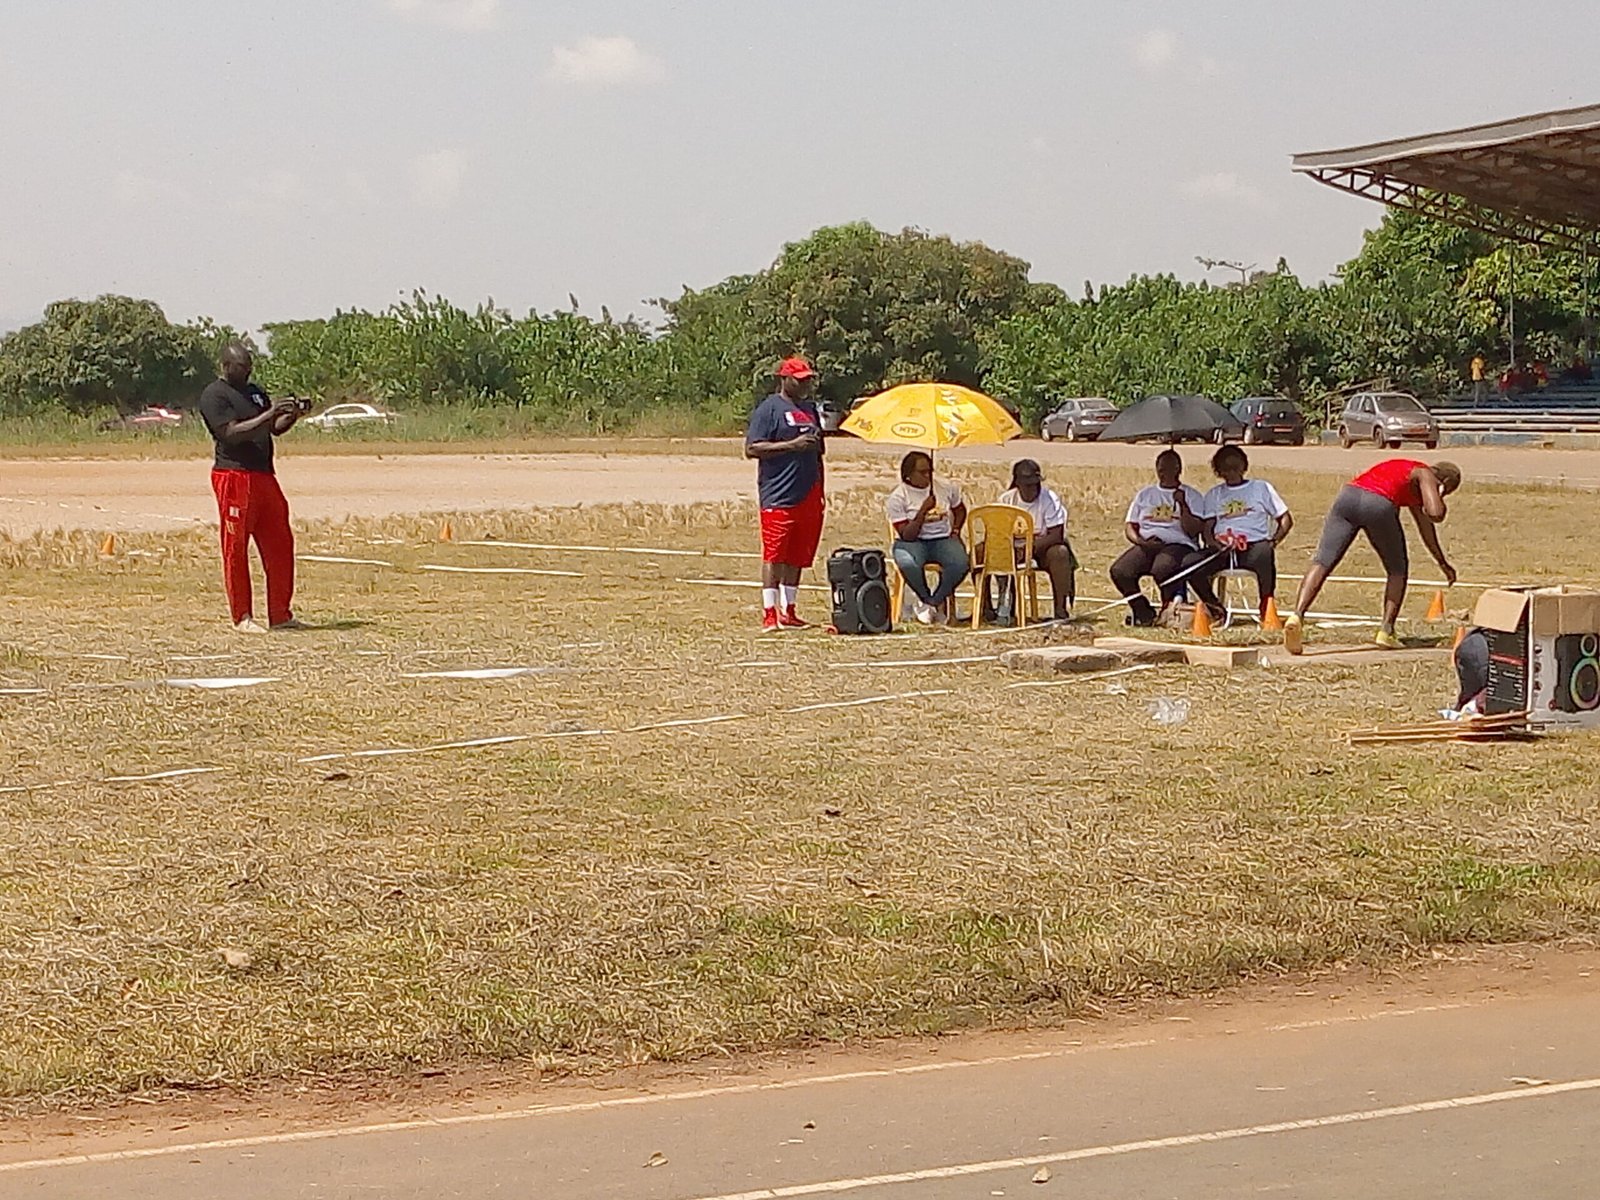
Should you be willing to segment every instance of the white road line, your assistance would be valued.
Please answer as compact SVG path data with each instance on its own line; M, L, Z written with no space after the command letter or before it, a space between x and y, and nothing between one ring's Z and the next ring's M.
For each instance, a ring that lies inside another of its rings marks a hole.
M1600 1077L1581 1080L1458 1097L1219 1130L1087 1147L1049 1154L957 1164L908 1171L703 1196L694 1200L784 1200L906 1183L958 1178L1158 1150L1203 1145L1290 1132L1328 1128L1435 1112L1457 1110L1600 1089Z
M1153 1038L1101 1044L989 1057L863 1070L805 1078L708 1087L678 1092L655 1093L548 1105L535 1104L519 1109L240 1137L4 1163L0 1163L0 1173L191 1154L205 1150L221 1150L325 1140L347 1137L575 1114L713 1098L795 1090L810 1087L1041 1060L1087 1053L1142 1048L1157 1044Z
M553 1104L535 1104L517 1109L268 1134L0 1163L0 1173L191 1154L201 1151L257 1147L434 1128L484 1124L761 1093L787 1091L874 1079L886 1079L1152 1047L1160 1041L1177 1042L1181 1034L1162 1039L1144 1038L1088 1045L1074 1044L1047 1050L862 1070L784 1080L775 1080ZM1444 1009L1469 1008L1494 1001L1492 997L1479 1001L1376 1011L1271 1027L1268 1033L1428 1014ZM1532 1089L1520 1089L1517 1096Z

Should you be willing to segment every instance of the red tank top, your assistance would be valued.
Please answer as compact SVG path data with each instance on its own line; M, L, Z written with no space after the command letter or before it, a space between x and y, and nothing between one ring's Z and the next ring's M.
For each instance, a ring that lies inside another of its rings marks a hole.
M1382 461L1350 481L1352 485L1383 497L1398 507L1421 507L1422 495L1419 485L1411 476L1414 469L1427 465L1419 461L1398 458Z

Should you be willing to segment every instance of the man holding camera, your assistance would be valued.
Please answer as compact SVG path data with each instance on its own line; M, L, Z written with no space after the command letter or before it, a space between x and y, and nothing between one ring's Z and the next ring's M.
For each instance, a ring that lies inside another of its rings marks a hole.
M292 398L273 401L262 388L250 381L254 360L248 348L235 341L222 350L219 377L201 395L198 408L216 444L212 484L218 502L225 589L235 630L247 633L299 628L290 608L294 582L294 543L287 502L273 472L273 438L287 432L310 405ZM254 619L248 543L254 538L266 578L268 624L265 628Z

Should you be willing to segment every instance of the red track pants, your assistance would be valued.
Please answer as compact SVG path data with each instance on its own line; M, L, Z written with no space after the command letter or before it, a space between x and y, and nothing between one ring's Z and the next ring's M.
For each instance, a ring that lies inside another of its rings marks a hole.
M266 582L268 623L274 625L292 619L291 605L294 582L294 544L287 502L274 474L238 470L212 470L212 483L219 509L224 582L232 619L235 624L254 614L249 561L249 540L254 538L263 566Z

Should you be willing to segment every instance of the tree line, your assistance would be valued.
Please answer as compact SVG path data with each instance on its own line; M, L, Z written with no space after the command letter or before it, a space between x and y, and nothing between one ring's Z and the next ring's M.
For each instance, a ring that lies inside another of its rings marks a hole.
M1284 264L1227 286L1186 282L1172 275L1139 276L1072 297L1055 284L1032 281L1028 262L1001 251L912 229L890 234L862 222L824 228L786 247L770 267L655 302L655 320L592 318L573 310L514 316L489 301L469 310L422 291L380 313L358 310L268 324L257 375L270 391L337 399L371 399L403 409L442 405L515 405L550 430L614 432L662 409L693 414L703 427L737 429L779 357L798 351L817 362L823 397L841 403L906 380L936 378L985 389L1035 421L1065 396L1102 395L1122 401L1157 392L1197 392L1223 399L1271 392L1305 400L1373 381L1434 396L1456 390L1473 353L1504 361L1513 251L1495 238L1410 213L1390 212L1331 281L1303 285ZM190 403L212 375L218 349L239 333L210 320L175 324L150 300L107 296L52 303L41 321L0 338L0 412L91 412ZM1573 251L1515 248L1518 351L1554 362L1583 337L1591 264Z

